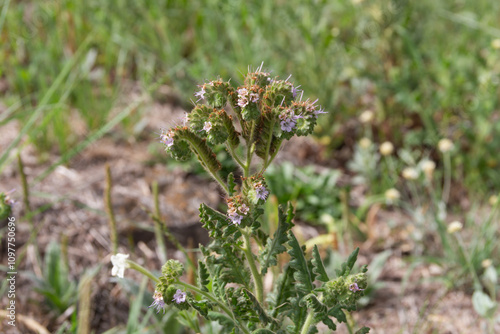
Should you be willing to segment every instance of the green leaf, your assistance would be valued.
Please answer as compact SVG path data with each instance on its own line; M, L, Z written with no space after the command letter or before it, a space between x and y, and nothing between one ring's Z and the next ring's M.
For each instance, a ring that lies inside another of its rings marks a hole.
M261 252L259 256L259 260L261 267L261 274L264 275L266 274L269 267L272 266L277 265L277 255L282 253L286 251L286 246L282 245L288 241L287 232L292 226L287 222L287 216L285 216L283 211L281 207L278 209L279 215L279 219L278 228L275 232L272 239L268 238L265 248Z
M273 306L272 317L278 317L278 312L280 316L285 315L287 310L289 310L291 306L290 302L290 298L295 295L295 291L293 287L293 269L289 266L287 266L284 273L279 277L276 285L276 289L273 295L275 296L274 301L272 304Z
M236 327L236 326L233 320L226 315L218 312L213 311L209 311L207 316L208 318L209 319L213 321L217 321L223 328L226 332Z
M313 266L313 270L312 270L315 275L315 279L316 279L323 282L328 282L329 280L328 276L324 267L317 245L314 245L313 252L312 251L313 256L312 261Z
M270 323L276 323L276 321L271 317L267 314L260 304L257 299L249 290L245 289L243 289L247 296L249 298L253 305L254 311L258 314L260 322L266 324L266 325Z
M254 331L253 330L252 334L274 334L276 333L268 329L258 329Z
M489 296L480 290L476 290L472 296L472 300L473 306L476 312L481 316L485 318L492 318L494 315L497 308L497 303L491 300Z
M370 329L371 328L365 327L362 328L355 332L355 334L365 334L369 333Z
M342 311L341 306L335 306L335 307L329 310L328 315L331 316L335 317L339 323L345 322L346 324L347 320L345 313Z
M315 288L313 284L312 276L309 270L309 266L305 257L304 249L300 246L295 236L290 229L287 234L288 236L288 244L291 248L287 251L291 257L290 266L295 270L293 278L297 281L296 286L297 289L305 294L309 293Z
M216 259L216 263L223 266L222 274L219 279L227 283L231 282L241 284L250 289L250 276L249 270L245 267L244 262L241 257L237 257L239 252L229 245L224 245L222 248L222 256Z
M349 275L357 259L357 258L359 251L359 247L352 252L348 258L348 260L341 265L341 269L339 271L337 268L336 272L338 277L342 276L346 276Z
M229 219L222 213L210 207L205 204L201 204L199 209L200 213L200 221L203 227L208 230L209 236L215 239L219 239L224 240L229 243L235 239L239 238L240 234L237 228L234 224L230 224Z
M206 287L209 283L210 282L209 279L210 277L207 269L204 263L200 260L198 262L198 273L199 285L201 286L201 290L204 291L209 291L207 287Z

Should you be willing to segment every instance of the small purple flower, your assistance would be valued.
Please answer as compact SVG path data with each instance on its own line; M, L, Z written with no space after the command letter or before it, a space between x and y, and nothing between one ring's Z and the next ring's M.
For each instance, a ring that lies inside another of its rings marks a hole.
M254 103L258 102L259 98L259 94L257 93L251 93L249 96L250 101Z
M293 131L296 125L296 122L295 122L290 119L286 119L282 121L281 122L281 127L282 131L289 132Z
M179 289L177 289L177 290L173 297L172 301L174 301L178 304L185 302L186 298L186 293Z
M268 195L269 195L269 191L262 185L260 185L255 188L257 196L257 198L265 201L266 200Z
M160 136L160 142L169 147L171 147L172 146L174 142L173 137L173 133L172 131L166 132L168 133L162 132L162 134Z
M234 212L229 214L229 218L230 218L232 223L235 224L240 225L243 217L240 215Z
M203 130L207 132L207 133L211 130L212 126L211 122L207 121L209 122L204 122L204 125Z
M293 98L296 98L297 94L299 90L297 89L302 85L300 85L296 87L295 88L292 84L291 92L292 90Z
M152 307L156 309L158 314L162 310L164 314L166 310L166 308L165 310L166 305L163 299L161 292L155 290L155 292L153 296L154 301L153 302L149 307Z
M199 101L203 99L204 99L204 95L206 92L203 86L201 86L201 90L200 91L195 93L194 96L198 97L198 100L196 101Z
M244 108L249 103L247 97L239 97L238 101L238 105L242 108Z
M239 97L244 97L248 95L248 90L245 88L241 88L237 90Z
M316 117L317 116L320 114L324 114L329 113L323 110L325 109L320 107L320 109L318 110L314 110L313 113Z
M244 205L240 206L239 211L244 215L246 215L248 213L249 209L247 205L246 204L242 204Z
M353 283L349 285L349 290L353 292L362 291L365 289L360 289L357 283Z

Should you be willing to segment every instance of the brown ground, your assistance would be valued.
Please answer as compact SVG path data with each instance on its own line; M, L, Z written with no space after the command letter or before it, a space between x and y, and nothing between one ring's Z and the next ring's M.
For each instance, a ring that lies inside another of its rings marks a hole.
M27 222L18 223L17 241L18 255L21 249L26 250L26 256L21 265L16 288L17 314L32 318L52 332L71 315L64 315L56 319L47 314L42 299L33 289L28 273L40 276L42 271L39 259L50 241L66 243L70 272L73 278L79 277L85 269L103 264L92 286L92 327L98 334L116 325L126 323L128 298L110 276L111 266L109 260L111 250L108 223L104 208L105 164L111 166L113 178L113 202L120 234L120 251L134 254L132 258L150 269L158 269L161 265L156 254L152 222L147 213L153 207L151 184L156 180L160 186L160 200L163 217L176 238L185 246L192 237L194 245L207 241L207 235L198 223L198 207L202 201L216 207L221 198L215 185L195 175L188 174L179 167L167 168L161 147L150 142L160 127L168 127L182 116L183 109L168 105L150 104L144 113L148 123L144 131L145 139L137 142L120 139L119 131L99 140L67 165L58 167L52 174L41 182L34 184L33 180L58 157L54 154L42 164L31 147L26 145L21 154L30 186L32 211L49 205L33 219L36 238L30 246L24 247L33 230ZM407 250L408 242L402 232L386 227L389 220L403 221L405 217L397 213L379 210L373 214L370 224L373 230L371 238L361 246L361 262L368 263L375 253L390 248L394 252L387 262L380 278L385 285L378 290L369 305L355 314L356 327L369 326L372 333L482 333L484 325L473 310L470 295L460 291L447 292L434 278L440 275L439 268L420 266L412 273L406 290L402 293L402 281L409 268L408 261L400 255ZM309 140L298 140L293 145L287 144L277 160L291 160L296 164L318 163L322 152L315 143ZM20 201L22 191L16 165L13 161L0 176L0 190L16 189L14 197ZM14 138L19 126L12 123L1 128L0 151ZM14 330L3 321L0 330L4 333L32 333L18 317L18 327ZM24 211L20 202L14 209L15 217L21 217ZM1 264L6 264L5 246L2 242ZM171 257L182 258L182 254L169 247ZM308 234L317 234L316 229L307 228ZM335 162L322 161L322 165L335 165ZM348 333L344 326L340 326L339 333ZM3 296L0 304L6 305L7 299ZM126 276L139 278L129 271ZM495 330L500 334L500 326Z

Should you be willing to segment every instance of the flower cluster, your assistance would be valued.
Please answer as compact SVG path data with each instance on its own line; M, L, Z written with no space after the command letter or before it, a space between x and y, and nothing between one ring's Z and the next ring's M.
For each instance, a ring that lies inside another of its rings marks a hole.
M227 200L228 208L227 215L233 224L240 225L242 221L243 217L247 215L249 211L249 207L242 201L241 196L237 195L237 196L232 197Z

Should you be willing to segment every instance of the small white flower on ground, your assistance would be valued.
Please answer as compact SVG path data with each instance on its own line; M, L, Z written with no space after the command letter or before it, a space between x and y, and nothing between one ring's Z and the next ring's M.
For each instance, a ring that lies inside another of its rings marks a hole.
M365 110L359 117L359 119L361 123L366 124L371 123L374 119L374 112L370 110Z
M450 139L446 138L442 138L438 143L438 148L443 154L452 150L454 146L453 142Z
M393 153L394 149L394 147L392 143L388 141L384 141L380 146L380 152L383 156L387 156Z
M434 161L425 159L427 160L423 160L420 164L421 168L425 175L427 179L431 179L434 171L436 167L436 165Z
M186 293L179 289L178 289L174 295L172 301L174 301L178 304L185 302L186 298Z
M153 297L154 301L153 302L149 307L152 307L156 309L158 314L162 310L164 314L166 310L165 307L166 307L166 303L164 302L162 294L159 291L155 290Z
M365 138L361 138L359 142L359 146L364 149L367 149L371 147L372 143L372 142L369 138L363 137Z
M204 122L204 125L203 130L207 132L207 133L211 130L212 126L211 122Z
M125 277L124 276L124 272L126 268L129 268L129 264L127 263L127 259L129 256L129 254L123 254L119 253L111 256L111 261L113 265L112 272L111 271L112 276L117 276L121 278Z
M491 259L486 259L482 261L481 264L483 268L487 268L491 266L492 266L493 263Z
M418 178L419 174L418 170L414 168L410 167L406 167L402 172L403 179L404 178L408 180L415 180Z
M454 221L448 225L447 231L450 235L451 234L461 231L463 227L463 225L462 223L458 221Z
M387 204L391 204L400 199L400 194L398 190L394 188L389 188L391 189L386 190L385 195L386 202Z

